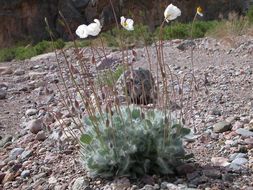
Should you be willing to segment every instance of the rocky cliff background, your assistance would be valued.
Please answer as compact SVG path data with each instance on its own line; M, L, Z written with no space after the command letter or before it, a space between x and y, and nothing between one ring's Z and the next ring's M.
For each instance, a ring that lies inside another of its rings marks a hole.
M103 29L106 30L114 26L115 23L109 0L10 0L0 0L0 47L7 47L21 41L27 41L35 43L44 39L48 39L49 37L45 25L44 18L47 17L51 28L55 33L57 37L69 40L70 38L65 28L58 23L60 10L66 18L73 32L79 24L92 22L94 18L100 18L104 25ZM239 14L243 14L247 9L252 0L179 0L112 0L115 8L118 19L122 15L133 17L136 22L140 22L146 24L152 30L161 23L163 16L163 9L170 3L177 5L182 11L182 15L179 21L190 21L193 17L197 6L202 6L205 12L205 16L203 19L209 20L228 16L229 12L235 11Z

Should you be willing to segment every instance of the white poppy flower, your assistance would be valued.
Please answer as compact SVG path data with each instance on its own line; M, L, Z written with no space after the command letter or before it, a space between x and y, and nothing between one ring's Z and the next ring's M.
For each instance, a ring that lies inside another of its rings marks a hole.
M88 36L88 34L87 25L84 24L79 26L78 27L76 31L76 34L81 38L87 38Z
M121 24L125 29L130 31L134 30L133 23L134 25L134 21L131 19L127 19L123 16L121 16Z
M179 16L181 16L181 10L177 7L172 4L171 4L165 9L164 14L165 20L168 22L175 19Z
M102 27L98 19L94 19L94 23L89 24L88 26L84 24L79 26L76 31L76 34L81 38L86 38L90 35L93 36L97 36L100 32Z
M96 36L100 33L101 29L102 28L99 20L98 19L94 19L94 23L89 24L88 27L88 34L92 36Z

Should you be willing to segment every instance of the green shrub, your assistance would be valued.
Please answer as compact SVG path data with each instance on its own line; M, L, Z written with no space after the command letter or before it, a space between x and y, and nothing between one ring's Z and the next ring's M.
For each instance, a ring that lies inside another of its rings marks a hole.
M65 43L62 39L58 39L54 42L55 44L54 45L55 47L53 48L60 49L64 48L65 44ZM51 41L50 43L52 43Z
M54 45L53 42L49 41L46 41L44 40L35 45L34 47L37 54L41 54L52 51L53 51L55 47L55 49L60 49L64 47L65 46L65 42L61 39L56 39L58 40L54 41Z
M13 60L15 57L15 49L13 48L3 48L5 49L0 49L0 62L9 61Z
M167 26L164 28L162 36L164 40L177 39L183 39L189 37L190 37L190 24L186 24L175 22L177 23L174 23L169 26ZM157 32L157 35L159 35L159 32Z
M177 39L183 39L190 38L192 34L193 39L194 38L199 38L204 37L209 30L216 26L218 22L216 21L195 21L193 25L191 24L193 23L180 23L176 22L171 24L172 25L165 26L163 32L163 36L162 36L164 40ZM156 32L157 37L159 34L159 27Z
M51 46L50 42L44 40L40 42L34 46L34 48L37 54L42 54L43 53L50 48L51 50Z
M15 57L17 60L21 60L28 59L32 57L37 55L37 53L34 47L19 47L15 49Z
M116 109L100 114L95 116L85 117L84 121L85 125L85 134L82 134L80 140L81 145L82 159L85 167L91 176L111 177L114 176L125 176L138 177L147 174L160 174L165 175L170 174L174 174L175 168L182 163L182 161L185 157L185 152L182 143L182 138L190 132L190 129L184 128L173 119L169 120L164 117L164 113L158 110L151 110L144 112L141 108L134 106L121 106Z
M54 46L53 46L53 42L44 40L40 42L34 46L29 46L31 45L25 46L21 46L10 48L5 48L0 50L0 62L5 61L10 61L14 59L21 60L28 59L34 56L52 51L54 50L54 47L57 49L63 48L65 46L65 42L63 40L59 39L54 42Z
M113 29L107 32L102 33L101 36L105 39L106 43L109 47L118 47L120 44L120 36L122 39L123 45L129 45L142 46L146 43L148 45L152 43L153 42L152 37L153 39L153 34L150 32L149 31L147 26L139 24L136 24L133 31L128 31L122 28L119 31L117 28L113 28Z
M253 4L251 7L250 5L249 11L248 9L247 15L246 15L250 23L253 24Z
M218 25L218 21L198 21L194 23L192 33L193 38L201 38L205 36L207 32Z

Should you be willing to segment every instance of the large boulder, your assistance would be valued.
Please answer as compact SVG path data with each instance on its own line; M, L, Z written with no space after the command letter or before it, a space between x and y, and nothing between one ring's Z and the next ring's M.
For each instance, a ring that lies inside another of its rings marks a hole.
M155 100L155 85L154 80L152 74L149 70L141 68L137 68L139 69L131 69L124 72L120 77L117 82L116 87L118 91L120 96L124 96L124 98L130 100L130 102L137 104L146 104L153 103Z

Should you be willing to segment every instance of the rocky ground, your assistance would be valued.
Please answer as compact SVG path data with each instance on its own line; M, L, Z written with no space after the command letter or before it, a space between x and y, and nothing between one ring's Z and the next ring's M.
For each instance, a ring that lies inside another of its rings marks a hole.
M194 50L194 70L196 78L207 78L208 95L201 93L204 89L200 91L199 95L194 99L192 117L193 121L189 124L191 128L195 127L195 134L185 141L187 151L194 154L194 162L187 163L178 169L179 176L173 177L146 176L142 179L136 181L126 178L108 180L100 179L89 179L82 168L79 160L78 145L66 134L60 135L61 124L48 114L48 110L60 113L62 121L69 126L73 125L68 113L63 109L59 99L59 92L55 86L60 82L57 73L57 64L54 53L45 54L22 62L15 61L6 63L0 63L0 175L0 189L53 189L57 190L68 189L78 190L99 189L109 190L134 189L150 190L157 189L245 189L249 190L253 189L253 75L253 36L244 36L239 38L218 40L207 38L195 40L196 46ZM173 40L164 43L165 60L171 67L174 73L181 75L189 71L191 67L189 41ZM135 48L136 54L133 63L134 67L149 67L144 48ZM110 67L120 62L122 53L108 49L107 53L112 62L100 62L99 69ZM156 65L154 46L150 46L149 50L153 69ZM73 50L67 50L68 60L72 59ZM91 53L88 49L84 54L88 59Z

